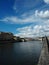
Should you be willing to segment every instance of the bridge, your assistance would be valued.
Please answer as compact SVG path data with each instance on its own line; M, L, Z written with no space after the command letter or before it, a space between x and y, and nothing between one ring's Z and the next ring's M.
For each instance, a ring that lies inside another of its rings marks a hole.
M48 42L49 44L47 37L44 37L43 40L43 44L41 52L38 63L38 65L49 65L49 46Z

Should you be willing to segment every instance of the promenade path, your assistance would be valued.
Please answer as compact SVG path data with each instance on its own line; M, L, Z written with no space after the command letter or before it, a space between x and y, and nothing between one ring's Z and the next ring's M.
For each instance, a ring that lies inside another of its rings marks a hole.
M48 46L46 36L43 40L43 46L41 52L39 59L38 65L49 65L49 57Z

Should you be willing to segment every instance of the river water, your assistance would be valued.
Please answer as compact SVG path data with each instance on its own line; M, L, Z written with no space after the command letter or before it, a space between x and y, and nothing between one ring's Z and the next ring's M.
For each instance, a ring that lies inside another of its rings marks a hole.
M42 46L43 45L41 41L31 41L29 42L21 42L17 43L19 42L15 43L3 44L4 45L0 44L0 65L37 65L40 54Z

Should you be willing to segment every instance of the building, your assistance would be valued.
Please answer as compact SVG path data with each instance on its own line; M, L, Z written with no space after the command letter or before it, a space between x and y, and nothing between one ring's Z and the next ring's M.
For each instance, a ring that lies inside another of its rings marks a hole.
M0 40L9 40L13 39L13 34L9 32L10 33L4 32L0 32Z

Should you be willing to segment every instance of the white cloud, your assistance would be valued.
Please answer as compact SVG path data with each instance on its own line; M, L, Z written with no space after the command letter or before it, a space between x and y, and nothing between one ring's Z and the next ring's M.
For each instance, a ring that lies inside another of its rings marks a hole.
M1 21L12 23L16 23L14 24L18 23L22 23L20 24L24 23L28 23L33 22L40 21L40 19L35 17L34 15L30 15L29 17L25 17L19 18L15 16L7 17L6 17L2 19L0 19L0 21Z
M37 16L41 18L44 18L49 19L49 10L44 11L40 11L40 13L37 9L35 12L35 16Z
M32 34L32 26L27 26L25 27L16 29L20 32L17 34L16 33L16 37L18 34L18 36L23 37L33 37L31 36Z
M9 22L9 23L13 23L18 24L16 23L20 24L24 23L22 24L27 23L34 22L38 22L37 25L33 26L32 25L21 28L19 28L16 30L20 33L15 34L16 36L27 37L33 37L40 36L49 35L49 10L44 11L40 11L36 10L34 14L29 16L26 15L28 14L23 14L21 18L19 18L15 16L6 17L2 19L0 19L0 21ZM39 24L39 25L38 26L38 24Z
M16 30L20 32L18 34L14 34L17 36L24 37L35 37L40 36L49 35L49 26L45 25L41 26L43 25L34 25L36 26L29 25L31 26L27 26L22 28L19 28Z
M29 16L25 16L28 14L23 14L21 18L15 17L17 16L6 17L2 19L0 19L0 21L2 21L12 23L16 23L14 24L19 23L21 24L24 23L22 24L26 23L35 22L39 22L36 24L40 24L38 25L32 26L32 25L21 28L19 28L16 30L20 33L15 34L16 36L27 37L33 37L40 36L49 35L49 10L44 11L40 11L40 13L37 9L35 12L35 14ZM40 23L41 22L43 23Z
M44 0L45 3L49 4L49 0Z
M0 21L4 21L5 22L17 24L17 23L20 24L28 23L35 22L42 22L47 21L48 18L49 20L49 10L44 11L40 11L36 10L34 14L27 15L29 14L27 13L23 14L19 17L15 16L11 16L0 19Z

